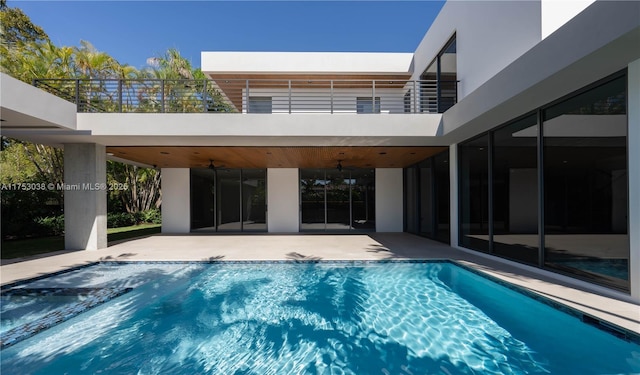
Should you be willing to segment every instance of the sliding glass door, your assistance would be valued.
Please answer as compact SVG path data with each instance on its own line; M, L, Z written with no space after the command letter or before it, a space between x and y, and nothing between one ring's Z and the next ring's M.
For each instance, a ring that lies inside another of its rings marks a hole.
M336 170L314 169L300 169L300 178L301 221L300 231L328 231L375 230L375 171L371 169Z
M266 231L266 174L265 170L220 169L216 170L202 169L191 169L191 230L199 232L233 232Z

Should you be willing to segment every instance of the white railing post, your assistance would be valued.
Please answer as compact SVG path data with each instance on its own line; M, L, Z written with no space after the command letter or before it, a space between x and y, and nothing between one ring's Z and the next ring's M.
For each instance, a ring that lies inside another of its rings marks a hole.
M248 79L246 80L245 95L246 113L250 113L249 108L249 81Z
M333 80L331 80L330 83L330 100L331 114L335 113L334 112L334 89Z
M288 80L288 111L290 115L292 112L292 93L291 80Z
M413 98L414 100L413 113L417 113L418 111L418 101L417 82L415 79L413 82Z
M371 113L376 113L375 108L375 80L372 80L372 108Z

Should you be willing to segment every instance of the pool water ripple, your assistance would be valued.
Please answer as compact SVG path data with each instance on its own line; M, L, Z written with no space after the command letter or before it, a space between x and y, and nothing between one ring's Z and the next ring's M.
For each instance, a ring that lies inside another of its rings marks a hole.
M2 351L2 374L30 373L39 374L64 373L219 374L570 374L628 373L640 370L636 362L639 347L597 330L569 316L448 263L396 263L355 266L323 264L221 264L190 266L166 270L144 282L145 276L134 272L136 288L129 293ZM557 320L559 325L577 324L569 338L561 337L562 342L551 342L554 332L537 334L545 325L532 321L532 317ZM575 347L578 362L558 349ZM592 341L586 348L584 334ZM588 349L601 354L597 359ZM536 328L519 327L533 324Z

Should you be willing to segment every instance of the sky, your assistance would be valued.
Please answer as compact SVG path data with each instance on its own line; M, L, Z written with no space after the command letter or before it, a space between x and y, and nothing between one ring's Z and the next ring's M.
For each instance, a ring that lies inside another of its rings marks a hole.
M19 8L47 33L55 45L78 46L81 40L89 41L99 50L108 53L121 63L141 68L145 65L148 58L161 55L169 48L176 48L196 67L200 66L200 51L271 51L414 52L445 1L423 0L401 1L242 1L56 1L8 0L7 6Z

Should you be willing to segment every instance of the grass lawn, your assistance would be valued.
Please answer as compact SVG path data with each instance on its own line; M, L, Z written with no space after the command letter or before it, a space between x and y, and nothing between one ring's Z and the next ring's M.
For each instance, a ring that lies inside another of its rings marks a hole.
M55 236L53 237L46 237L30 239L2 241L0 249L1 249L1 259L9 259L23 257L57 251L64 250L64 236ZM107 238L108 242L126 239L160 233L161 224L143 224L141 225L117 228L107 228Z

